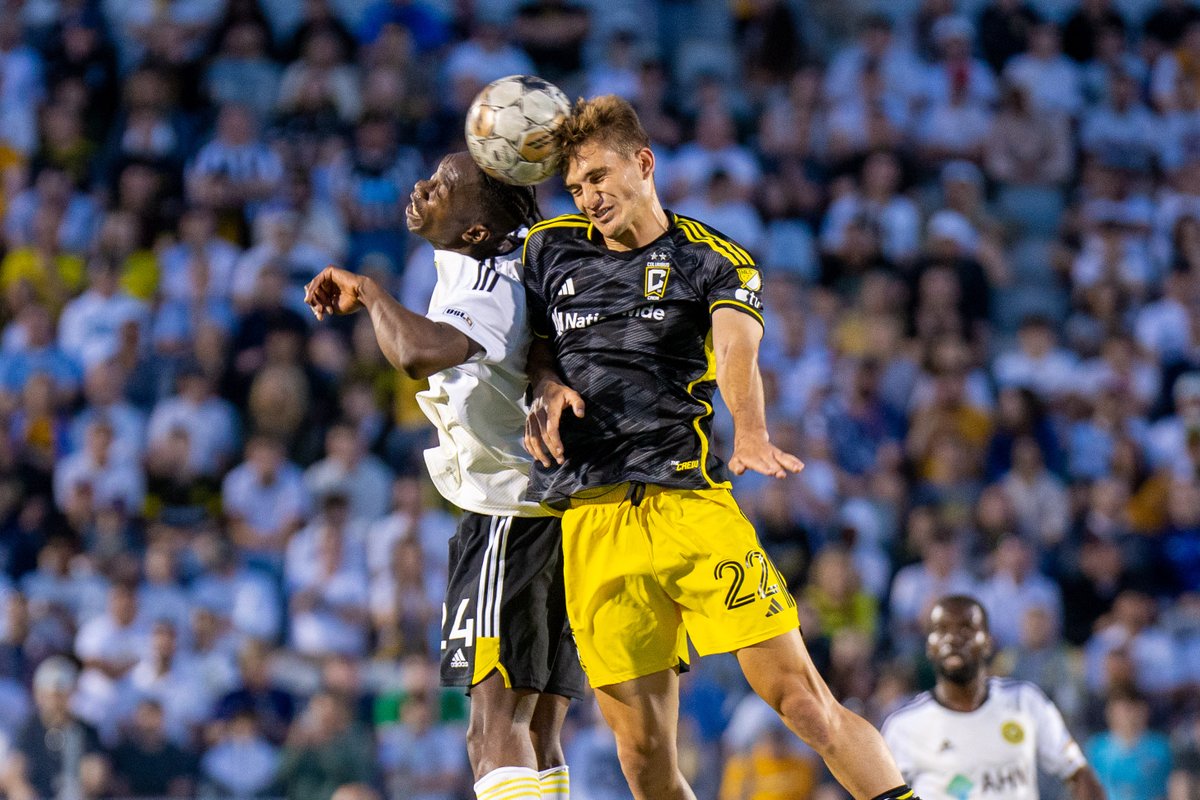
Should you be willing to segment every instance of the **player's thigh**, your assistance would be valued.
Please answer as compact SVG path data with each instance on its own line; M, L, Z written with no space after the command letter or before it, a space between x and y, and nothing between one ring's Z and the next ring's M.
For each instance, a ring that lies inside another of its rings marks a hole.
M767 640L798 628L796 605L781 574L765 553L753 528L727 490L686 490L665 489L647 498L650 507L656 571L668 593L679 606L688 635L701 655L732 651Z
M624 500L624 487L618 487L592 501L576 504L563 515L563 563L566 603L581 662L593 687L610 685L677 667L686 644L678 607L659 584L653 568L645 514Z
M655 769L672 770L677 769L677 732L679 708L679 678L677 672L669 669L612 685L597 688L595 692L598 705L605 721L615 734L622 763L627 767L638 765L634 762L649 762Z

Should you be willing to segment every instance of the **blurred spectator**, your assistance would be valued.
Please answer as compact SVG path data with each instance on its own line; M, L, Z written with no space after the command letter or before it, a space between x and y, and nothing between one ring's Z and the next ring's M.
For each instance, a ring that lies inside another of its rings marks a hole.
M178 745L168 740L164 726L163 711L160 700L144 699L138 703L129 732L113 750L113 780L122 796L133 797L161 798L168 797L177 798L193 796L195 785L195 759Z
M241 710L235 713L218 740L203 756L200 766L204 781L208 788L219 796L250 797L264 796L275 783L280 759L278 749L264 738L259 731L254 712L250 710Z
M260 120L265 118L274 108L281 77L279 67L268 57L269 33L259 25L249 22L243 22L229 28L224 34L220 50L207 69L206 86L211 99L219 105L239 104L250 108Z
M58 339L65 352L86 370L115 356L120 347L120 329L129 324L137 326L142 337L149 331L149 310L146 304L121 290L119 284L119 264L100 257L88 264L88 289L65 305L60 316Z
M167 738L179 746L190 746L201 722L209 712L215 699L211 697L196 664L180 647L178 633L172 620L160 618L152 625L149 647L141 659L128 673L124 714L126 719L129 712L129 698L149 698L156 701L161 711L163 729Z
M1112 0L1081 0L1076 9L1066 20L1063 29L1064 52L1078 63L1084 63L1091 59L1095 52L1097 37L1106 29L1116 29L1124 33L1127 27L1124 19L1115 7Z
M262 735L273 745L283 744L295 716L295 701L292 695L273 684L270 672L269 647L261 641L250 640L242 647L238 660L240 684L222 697L217 704L215 716L220 721L236 727L241 718L240 728L235 738L242 743ZM247 729L247 714L254 723L253 737Z
M381 731L379 738L379 760L390 795L410 797L414 800L452 800L458 795L462 782L461 774L466 758L466 749L461 728L438 722L432 698L422 695L414 695L404 705L399 722Z
M114 451L114 432L111 424L101 419L92 422L87 428L83 449L59 461L55 468L54 478L56 504L64 511L82 484L86 487L93 509L119 504L129 513L139 513L145 498L145 478L137 464L120 458Z
M399 273L403 267L406 237L402 216L410 192L420 174L416 153L406 147L398 146L393 125L390 121L376 117L367 117L359 122L354 134L354 146L348 158L338 164L331 179L334 198L347 222L350 237L349 241L348 266L355 269L369 256L377 253L386 259L392 272Z
M342 43L335 32L325 29L313 30L305 42L301 57L284 71L279 89L278 106L282 111L303 105L307 108L318 107L332 107L343 122L351 122L358 118L361 106L358 80L353 68L346 64L347 54L342 49Z
M1167 783L1171 768L1171 754L1167 738L1158 732L1147 730L1149 711L1146 701L1134 693L1118 692L1111 696L1106 705L1105 713L1108 729L1087 742L1086 753L1089 762L1095 770L1107 796L1116 800L1163 800L1167 795Z
M102 796L109 785L111 765L94 728L75 716L70 709L71 693L76 685L77 669L68 659L58 656L43 662L34 675L33 682L37 712L14 739L5 756L3 779L5 794L14 800L28 800L57 796Z
M984 164L990 177L1006 186L1054 186L1063 182L1071 172L1073 154L1067 119L1059 116L1035 113L1026 89L1013 85L1006 85L1003 89L1000 108L985 147Z
M1155 602L1150 596L1136 591L1125 591L1116 597L1111 613L1097 621L1095 632L1085 646L1087 687L1096 693L1112 688L1109 655L1119 651L1130 659L1134 670L1133 680L1139 691L1155 697L1165 697L1179 686L1180 679L1177 646L1167 631L1157 624Z
M991 630L998 647L1005 648L1017 645L1020 640L1023 621L1035 609L1040 609L1047 614L1056 632L1061 626L1062 609L1059 589L1047 578L1035 570L1034 553L1030 544L1018 536L1008 536L1001 541L992 555L992 575L980 586L978 595L991 621Z
M351 516L361 520L373 520L384 516L389 511L392 479L392 473L378 457L366 451L360 434L349 424L342 422L330 426L325 443L326 457L312 465L304 474L304 485L313 496L321 496L335 489L349 498Z
M152 450L166 445L168 438L177 432L181 432L187 436L187 465L198 473L214 475L225 465L229 464L236 445L235 413L230 404L215 395L211 379L202 372L197 363L184 363L178 374L178 393L161 401L154 409L148 421L147 435L149 446Z
M997 74L1002 73L1010 59L1026 50L1032 28L1041 20L1032 4L1016 0L996 0L987 5L982 11L979 22L978 41L985 59Z
M319 692L312 697L305 711L295 722L281 753L279 778L283 785L285 796L291 800L320 800L331 796L336 788L346 783L370 781L373 776L371 742L351 721L344 705L337 696L326 692ZM424 754L422 764L445 751L445 741L439 747Z
M262 202L270 198L277 192L283 176L282 165L277 155L258 139L257 123L250 109L235 103L221 107L214 138L200 149L188 170L189 195L195 200L222 213L225 222L240 229L255 216Z
M962 544L954 534L940 529L919 546L922 556L921 562L901 568L893 580L889 602L892 636L898 646L912 650L920 645L920 634L929 609L938 598L951 594L973 594L977 583L962 564Z
M571 0L529 0L518 5L513 23L513 29L516 40L532 60L539 74L550 80L566 80L580 71L583 65L583 47L591 28L590 16L586 7Z
M288 461L281 442L271 437L259 435L250 439L246 446L246 461L226 474L222 488L222 498L233 542L247 554L278 563L292 534L300 529L311 504L309 493L303 482L301 471L295 464Z

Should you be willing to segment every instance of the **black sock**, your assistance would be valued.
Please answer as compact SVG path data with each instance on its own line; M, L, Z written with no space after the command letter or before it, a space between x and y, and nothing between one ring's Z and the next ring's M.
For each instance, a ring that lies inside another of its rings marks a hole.
M885 792L872 799L874 800L914 800L914 792L908 784L904 784L900 786Z

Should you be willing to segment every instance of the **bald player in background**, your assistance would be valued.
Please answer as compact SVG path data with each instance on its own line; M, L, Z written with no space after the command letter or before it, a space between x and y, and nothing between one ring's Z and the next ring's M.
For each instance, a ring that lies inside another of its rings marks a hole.
M1033 683L990 676L988 663L995 650L986 612L975 598L955 594L940 599L930 612L927 627L926 653L937 675L934 690L921 693L888 717L881 730L906 780L926 800L1038 800L1038 768L1060 779L1069 787L1073 800L1105 800L1104 791L1053 702Z

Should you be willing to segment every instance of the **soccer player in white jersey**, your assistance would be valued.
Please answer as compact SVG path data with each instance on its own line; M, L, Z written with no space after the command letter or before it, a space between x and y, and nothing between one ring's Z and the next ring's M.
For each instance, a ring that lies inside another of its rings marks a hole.
M442 684L467 687L472 699L467 741L479 800L545 800L568 797L568 777L558 737L570 698L583 696L584 678L566 620L559 520L525 498L530 462L522 447L525 420L526 354L529 343L518 231L536 220L533 190L500 183L483 174L465 152L444 158L433 176L416 184L405 216L409 229L434 245L437 281L427 316L406 309L368 278L332 266L325 269L306 288L306 300L318 318L368 309L379 344L391 364L413 377L429 377L429 389L417 395L420 405L439 431L439 446L425 453L430 476L442 495L465 512L450 545L450 575L443 613Z
M926 651L936 673L936 685L890 715L882 727L883 735L905 779L924 800L1038 800L1038 767L1068 784L1073 800L1104 800L1104 793L1095 774L1069 732L1058 709L1034 683L990 677L987 664L994 650L986 612L975 598L953 594L938 601L929 614Z

